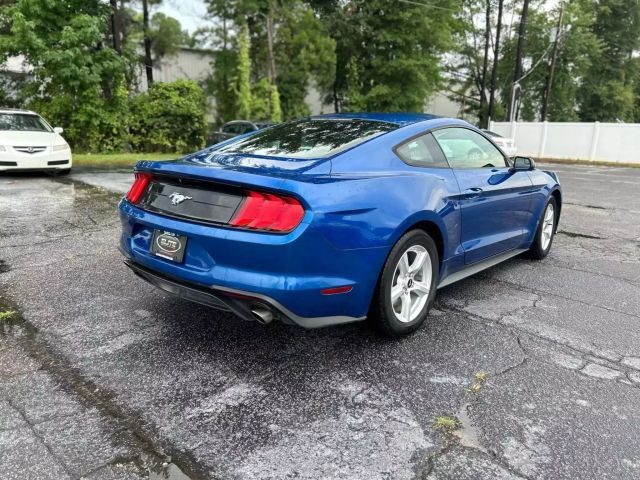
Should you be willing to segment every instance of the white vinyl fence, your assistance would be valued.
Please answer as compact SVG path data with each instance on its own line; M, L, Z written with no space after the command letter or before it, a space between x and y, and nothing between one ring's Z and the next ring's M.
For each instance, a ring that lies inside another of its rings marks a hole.
M640 164L640 124L601 123L527 122L491 122L489 130L510 138L514 138L516 142L518 155L529 156L540 159L564 159L632 163Z

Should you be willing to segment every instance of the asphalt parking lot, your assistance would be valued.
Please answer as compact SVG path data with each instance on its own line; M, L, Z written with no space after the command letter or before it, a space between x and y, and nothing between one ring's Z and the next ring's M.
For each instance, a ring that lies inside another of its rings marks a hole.
M556 165L564 191L563 217L550 256L540 263L519 257L440 291L428 324L415 335L400 341L383 340L363 324L311 331L275 324L263 326L165 296L135 277L122 263L116 248L119 230L115 204L133 177L129 174L73 173L69 179L35 175L0 175L0 299L0 417L0 477L5 479L272 478L337 479L640 478L640 169L608 168Z

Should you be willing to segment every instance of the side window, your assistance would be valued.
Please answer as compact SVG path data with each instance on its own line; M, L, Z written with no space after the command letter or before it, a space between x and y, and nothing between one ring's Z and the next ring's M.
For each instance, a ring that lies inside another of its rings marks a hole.
M434 131L433 134L452 168L464 169L477 168L501 168L506 166L505 159L501 152L483 136L469 129L452 127Z
M227 124L223 126L222 131L225 133L231 134L235 134L238 133L238 124L233 123L231 124Z
M239 124L239 134L243 134L251 132L255 130L253 126L249 123L241 123L243 124Z
M436 142L431 134L426 134L415 138L401 145L395 149L398 156L406 163L413 166L436 168L449 168L448 164Z

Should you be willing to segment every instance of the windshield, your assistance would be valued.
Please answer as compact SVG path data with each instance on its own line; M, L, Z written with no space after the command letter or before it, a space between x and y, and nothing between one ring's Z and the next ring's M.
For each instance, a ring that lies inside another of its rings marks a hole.
M270 156L282 156L292 158L306 159L330 156L377 136L395 129L398 125L382 122L354 119L305 119L281 124L258 132L244 139L223 146L217 151L227 153L243 153Z
M0 131L29 131L52 132L51 128L46 123L43 119L36 115L31 114L9 113L0 113Z

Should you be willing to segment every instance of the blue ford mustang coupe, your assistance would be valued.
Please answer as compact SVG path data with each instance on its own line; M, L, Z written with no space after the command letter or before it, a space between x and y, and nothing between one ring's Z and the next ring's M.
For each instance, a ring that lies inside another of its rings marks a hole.
M245 319L268 323L273 319L310 328L370 319L387 335L398 336L413 332L424 322L438 289L526 251L535 259L543 259L550 251L563 199L556 174L536 169L531 158L517 157L512 161L481 131L463 121L422 114L365 114L324 115L288 122L226 141L172 162L138 162L133 186L119 206L123 229L120 248L130 269L148 282L179 297L232 312Z

